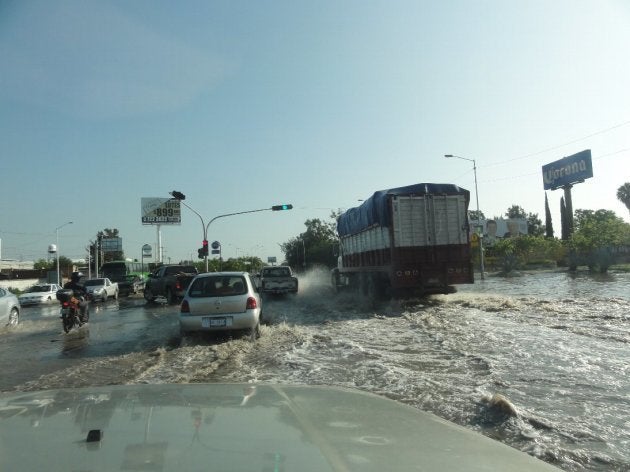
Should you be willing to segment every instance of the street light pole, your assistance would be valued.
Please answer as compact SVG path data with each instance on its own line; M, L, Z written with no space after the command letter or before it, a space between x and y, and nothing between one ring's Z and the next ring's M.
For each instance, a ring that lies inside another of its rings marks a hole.
M60 229L65 226L73 223L72 220L61 225L55 229L56 235L56 255L57 277L57 285L61 285L60 282L60 273L59 246L59 229Z
M184 202L183 199L177 197L182 195L174 191L170 193L173 197L199 217L202 225L203 241L207 241L207 227L202 216L196 211ZM205 271L208 272L209 268L208 255L204 254Z
M476 168L476 160L450 154L445 154L444 157L447 158L456 158L468 161L473 162L473 166L475 186L475 190L477 213L477 228L481 227L478 193L477 179ZM481 279L484 280L485 278L484 271L485 273L484 260L483 235L478 235L480 255L480 265Z

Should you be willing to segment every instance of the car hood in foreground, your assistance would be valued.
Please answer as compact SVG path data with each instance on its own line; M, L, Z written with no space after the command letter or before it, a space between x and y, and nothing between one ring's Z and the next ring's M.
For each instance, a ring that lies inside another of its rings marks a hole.
M181 385L128 385L0 395L0 470L145 470L168 471L199 470L359 471L462 470L471 471L506 470L541 471L557 469L524 453L432 415L388 399L357 391L327 387L239 384L185 384Z

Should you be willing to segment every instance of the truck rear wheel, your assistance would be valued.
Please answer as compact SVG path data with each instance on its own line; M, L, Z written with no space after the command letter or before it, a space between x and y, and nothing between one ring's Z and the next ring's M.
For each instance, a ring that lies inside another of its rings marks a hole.
M155 301L155 298L150 288L146 288L146 286L144 292L144 297L147 302L152 303Z
M378 273L361 273L359 279L359 290L362 295L366 297L372 306L385 298L385 282L380 278Z
M258 338L260 338L261 333L260 330L260 322L258 322L254 327L250 328L249 333L248 331L249 339L251 342L255 342Z
M167 303L173 305L171 304L175 304L177 302L177 298L171 288L168 288L166 294Z
M338 269L333 269L331 272L331 286L334 292L337 293L339 292L339 273Z

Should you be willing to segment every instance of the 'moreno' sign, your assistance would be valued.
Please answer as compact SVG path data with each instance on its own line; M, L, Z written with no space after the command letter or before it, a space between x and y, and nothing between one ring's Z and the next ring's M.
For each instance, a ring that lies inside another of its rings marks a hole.
M586 150L546 165L542 167L544 186L545 190L549 189L554 190L564 186L583 181L587 178L593 177L591 154L591 150Z

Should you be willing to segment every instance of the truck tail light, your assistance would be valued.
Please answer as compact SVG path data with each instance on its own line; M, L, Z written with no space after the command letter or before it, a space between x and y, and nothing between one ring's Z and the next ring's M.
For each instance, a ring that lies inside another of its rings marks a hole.
M189 301L185 300L181 303L180 312L183 313L190 313Z
M253 297L248 297L246 307L246 309L256 309L257 307L257 302L255 298Z

